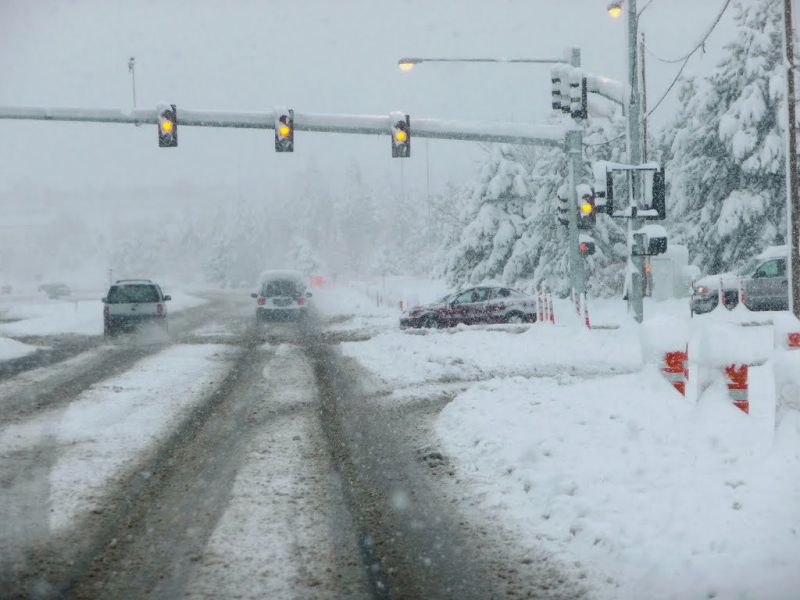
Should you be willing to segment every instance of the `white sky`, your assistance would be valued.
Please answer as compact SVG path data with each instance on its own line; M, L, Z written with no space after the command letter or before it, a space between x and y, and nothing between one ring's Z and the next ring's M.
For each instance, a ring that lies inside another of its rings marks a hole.
M131 107L131 84L127 66L128 56L136 55L138 106L153 106L162 99L186 108L264 110L283 104L300 111L383 114L400 109L414 116L544 122L550 111L549 67L536 65L423 65L410 73L402 73L394 66L401 56L539 57L561 55L565 46L581 46L586 70L620 79L626 75L625 20L612 21L605 12L607 0L317 0L276 2L249 0L0 0L0 105ZM413 140L411 160L391 159L389 137L296 133L294 155L275 155L270 131L181 129L179 149L158 149L155 128L114 125L0 121L0 191L36 187L79 190L184 184L230 186L244 193L267 189L282 191L298 186L313 161L329 185L339 184L346 166L357 161L368 182L376 187L398 182L402 162L407 189L425 188L425 149L429 143L431 190L441 192L446 182L472 178L482 154L476 144L457 142ZM685 54L709 26L724 0L654 0L641 17L641 26L653 51L667 58ZM709 72L731 34L730 12L707 44L707 54L694 57L687 72ZM678 68L649 59L647 78L650 99L658 98ZM674 96L657 112L654 125L663 124L675 107Z

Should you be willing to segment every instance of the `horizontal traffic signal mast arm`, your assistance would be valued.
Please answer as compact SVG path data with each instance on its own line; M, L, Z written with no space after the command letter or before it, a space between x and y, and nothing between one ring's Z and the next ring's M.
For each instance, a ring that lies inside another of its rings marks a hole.
M416 118L411 116L411 125L414 137L508 143L527 145L563 146L566 133L576 127L570 126L554 126L507 122L445 120L425 118ZM45 107L0 107L0 119L143 124L158 124L158 114L156 109L135 109L128 111L113 109L96 109ZM386 135L391 129L390 115L343 115L294 112L294 130L302 131ZM181 127L188 126L235 128L274 129L274 112L253 112L192 110L178 107L178 122Z

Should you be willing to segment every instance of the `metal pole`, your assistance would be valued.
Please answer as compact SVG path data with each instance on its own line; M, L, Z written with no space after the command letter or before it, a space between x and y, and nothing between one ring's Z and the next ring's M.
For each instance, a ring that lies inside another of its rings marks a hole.
M583 153L582 130L577 129L568 132L566 136L566 146L569 174L569 188L568 195L570 208L568 216L570 279L572 293L582 294L586 290L583 260L579 251L579 241L577 203L577 187L580 183L583 166Z
M638 71L637 33L638 29L638 20L636 0L628 0L626 13L628 34L628 63L630 90L630 96L628 109L628 163L635 165L642 164L642 154L641 105ZM628 239L629 237L630 258L633 268L630 288L628 292L629 305L637 322L643 322L644 256L633 256L634 241L632 232L641 228L643 220L634 218L629 221ZM636 171L632 171L632 178L631 202L633 207L638 209L641 205L642 196L641 175Z
M789 279L790 283L789 298L790 309L796 317L800 318L800 195L798 191L798 170L795 103L796 99L794 69L794 58L792 20L792 0L785 0L784 23L785 47L785 63L787 67L787 91L788 129L786 186L787 190L787 226L789 238L788 242L790 249L790 260Z
M129 70L131 74L132 80L133 108L136 108L136 98L135 75L135 57L130 57L128 65Z
M569 184L568 197L571 208L568 213L568 233L571 293L582 293L586 290L583 259L580 255L579 248L578 216L577 211L577 187L581 182L583 167L583 153L582 130L580 127L566 133L566 146L569 174ZM566 53L569 65L580 69L581 57L579 48L568 48Z

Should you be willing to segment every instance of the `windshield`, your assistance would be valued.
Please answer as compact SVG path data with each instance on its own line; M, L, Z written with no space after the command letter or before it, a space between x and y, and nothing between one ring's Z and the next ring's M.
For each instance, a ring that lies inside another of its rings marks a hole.
M262 296L269 297L285 296L292 297L299 296L302 292L302 285L297 282L290 280L274 280L265 283L262 289Z
M146 303L159 302L160 298L159 293L156 287L152 285L140 284L132 285L112 286L109 291L107 297L107 302L111 304L122 303Z
M736 270L737 275L746 277L748 276L752 276L756 269L765 259L752 258Z
M792 349L800 306L795 200L794 71L800 0L0 0L0 600L523 600L782 600L800 596L800 350Z

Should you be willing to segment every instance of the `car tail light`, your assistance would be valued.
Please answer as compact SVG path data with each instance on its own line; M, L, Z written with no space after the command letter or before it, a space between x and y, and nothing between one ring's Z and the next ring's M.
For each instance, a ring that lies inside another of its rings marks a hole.
M103 312L104 318L108 318L110 315L110 308L107 304L104 308Z
M302 306L305 305L305 298L301 297L297 300L298 305Z
M259 297L257 303L260 306L264 306L265 304L265 297Z
M163 315L164 313L164 305L160 303L158 303L156 309L157 307L157 314L159 315Z

